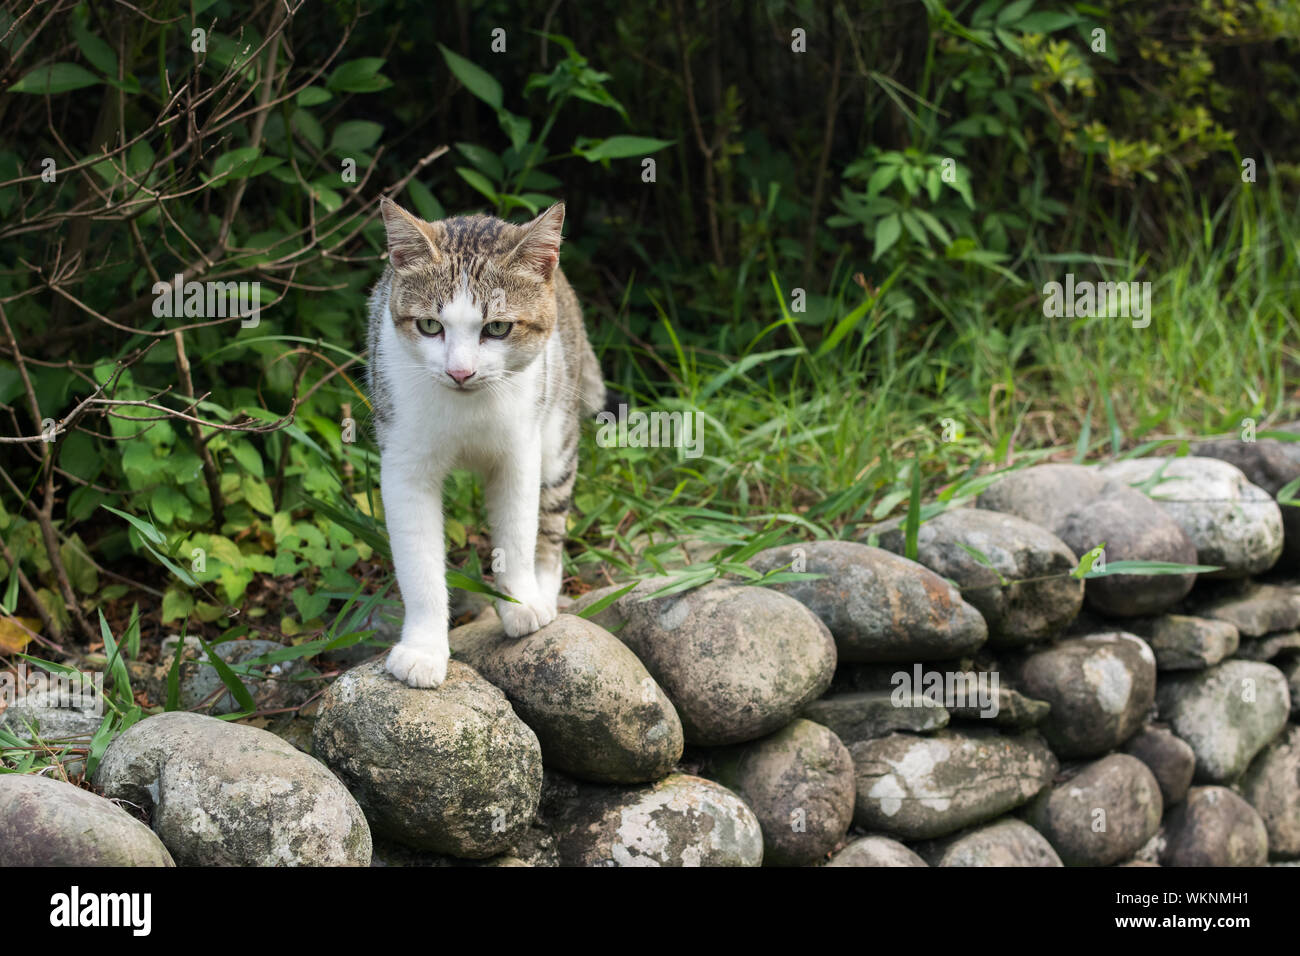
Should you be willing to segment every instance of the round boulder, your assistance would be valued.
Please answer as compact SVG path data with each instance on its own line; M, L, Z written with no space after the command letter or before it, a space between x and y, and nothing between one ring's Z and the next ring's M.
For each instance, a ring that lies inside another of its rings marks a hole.
M515 711L536 732L546 764L584 779L600 782L637 783L658 779L671 771L683 751L683 730L672 703L630 649L598 625L577 616L561 613L554 622L523 638L508 638L498 618L490 617L454 629L448 637L454 653L507 695Z
M1300 859L1300 727L1292 724L1254 759L1241 781L1241 794L1255 809L1262 819L1268 832L1270 855L1280 859Z
M1101 474L1131 485L1155 481L1143 489L1182 528L1196 548L1198 563L1223 568L1209 577L1241 577L1270 569L1281 554L1283 546L1283 525L1280 507L1268 492L1250 483L1240 469L1219 459L1187 456L1172 458L1137 458L1102 466Z
M855 768L857 795L854 818L860 827L909 840L939 837L994 818L1030 800L1050 782L1059 764L1037 735L1004 736L992 731L955 732L947 729L927 738L899 733L854 744L850 749Z
M1161 680L1157 693L1161 719L1169 723L1174 733L1190 745L1196 756L1195 779L1200 782L1228 783L1241 774L1260 750L1282 731L1288 718L1290 701L1285 677L1276 667L1262 662L1229 660L1215 667L1194 673L1170 675Z
M105 795L141 806L151 814L153 828L179 864L219 866L369 866L372 850L371 835L360 806L324 765L267 731L189 712L169 712L152 716L132 726L107 746L93 782Z
M841 662L905 662L959 657L980 647L987 640L987 626L978 611L963 600L956 588L922 565L882 549L845 541L818 541L774 548L759 553L749 563L755 570L766 572L789 566L825 577L769 585L772 589L791 596L815 612L834 636Z
M853 841L837 852L824 866L831 867L927 867L928 863L904 844L891 838L878 835L869 835Z
M1008 473L977 498L977 507L1013 514L1049 530L1073 553L1081 556L1104 543L1106 561L1147 560L1195 564L1196 548L1175 520L1151 504L1149 498L1120 481L1109 480L1095 468L1066 464L1044 464ZM1112 616L1132 616L1158 613L1185 597L1195 581L1195 575L1119 575L1088 580L1084 600L1097 612Z
M1129 739L1124 746L1124 752L1142 761L1154 775L1160 788L1163 805L1167 808L1183 800L1193 780L1196 758L1191 747L1172 733L1168 728L1154 725L1147 725Z
M1191 787L1184 803L1177 806L1167 816L1164 829L1165 845L1160 855L1160 863L1164 866L1195 866L1199 867L1258 866L1266 863L1268 852L1268 834L1264 823L1251 805L1229 789L1218 786Z
M637 787L616 787L587 784L549 774L543 812L555 835L561 866L647 866L651 867L706 866L761 866L763 858L763 839L759 822L744 801L725 788L709 780L686 774L673 774L653 784Z
M1075 618L1083 603L1084 581L1068 576L1079 562L1069 548L1050 531L1012 514L973 508L956 508L942 512L918 526L916 561L938 574L957 583L965 600L976 608L987 622L991 647L1019 646L1055 636ZM905 552L905 535L900 518L872 530L878 534L881 547L897 554Z
M487 858L517 843L532 822L539 802L542 773L541 750L534 732L517 717L503 693L462 662L451 660L446 679L437 689L415 689L388 674L381 660L355 668L336 679L322 700L313 732L313 749L351 789L377 832L410 847L472 859Z
M590 618L628 646L671 699L679 714L687 744L722 745L757 739L786 725L829 687L836 663L835 643L825 625L800 602L768 588L714 581L686 592L645 600L646 596L664 587L671 578L643 580L636 588ZM578 612L617 588L592 591L574 604Z
M175 866L170 853L154 832L111 801L65 782L31 774L0 773L0 867L64 867Z
M1004 818L946 840L936 841L925 849L927 857L938 867L1062 867L1062 862L1050 843L1035 829L1019 819Z
M836 735L822 725L799 718L775 734L757 741L711 751L706 766L706 774L744 799L758 819L764 837L764 864L782 866L805 866L820 861L843 840L852 821L855 796L854 766L848 751Z
M1131 633L1115 632L1070 639L1031 655L1021 664L1020 679L1027 694L1050 702L1051 710L1040 728L1058 756L1076 758L1100 755L1122 744L1142 723L1153 702L1156 684L1156 661L1149 647Z
M1107 866L1128 859L1153 837L1159 828L1164 806L1158 782L1146 765L1134 757L1124 754L1113 754L1085 766L1076 774L1040 794L1027 809L1026 820L1047 838L1067 866Z

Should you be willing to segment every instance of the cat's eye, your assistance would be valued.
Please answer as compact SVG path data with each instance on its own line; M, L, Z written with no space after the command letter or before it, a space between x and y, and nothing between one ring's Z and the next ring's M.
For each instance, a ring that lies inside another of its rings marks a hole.
M511 331L512 323L503 321L495 321L487 323L483 327L483 334L492 338L503 338Z
M435 336L439 334L443 331L442 323L436 319L430 318L418 318L416 322L417 327L422 334L429 336Z

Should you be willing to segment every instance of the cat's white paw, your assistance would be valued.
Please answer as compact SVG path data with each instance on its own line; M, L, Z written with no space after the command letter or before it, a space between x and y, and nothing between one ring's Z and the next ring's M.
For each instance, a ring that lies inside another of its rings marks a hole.
M502 622L506 634L511 637L521 637L532 633L553 622L557 615L555 601L547 602L539 598L527 599L520 597L517 603L500 601L496 602L498 615Z
M399 643L392 648L386 662L386 668L392 675L414 688L435 688L445 680L450 653L444 649L418 647Z

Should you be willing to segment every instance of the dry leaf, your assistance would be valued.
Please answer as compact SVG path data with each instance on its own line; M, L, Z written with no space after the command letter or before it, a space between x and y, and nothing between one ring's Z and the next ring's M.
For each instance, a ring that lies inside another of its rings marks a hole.
M0 617L0 653L13 653L23 651L32 638L28 631L39 632L41 622L37 619L29 618Z

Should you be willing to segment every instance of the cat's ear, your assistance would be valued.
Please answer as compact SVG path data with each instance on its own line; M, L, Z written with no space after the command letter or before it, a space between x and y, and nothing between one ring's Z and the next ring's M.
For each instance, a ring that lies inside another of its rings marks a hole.
M531 222L523 226L524 236L508 256L508 261L513 265L517 265L544 280L550 280L558 261L565 207L562 201L550 207Z
M380 211L386 228L389 256L394 269L401 271L436 262L439 258L439 254L426 233L421 221L385 196L380 200Z

